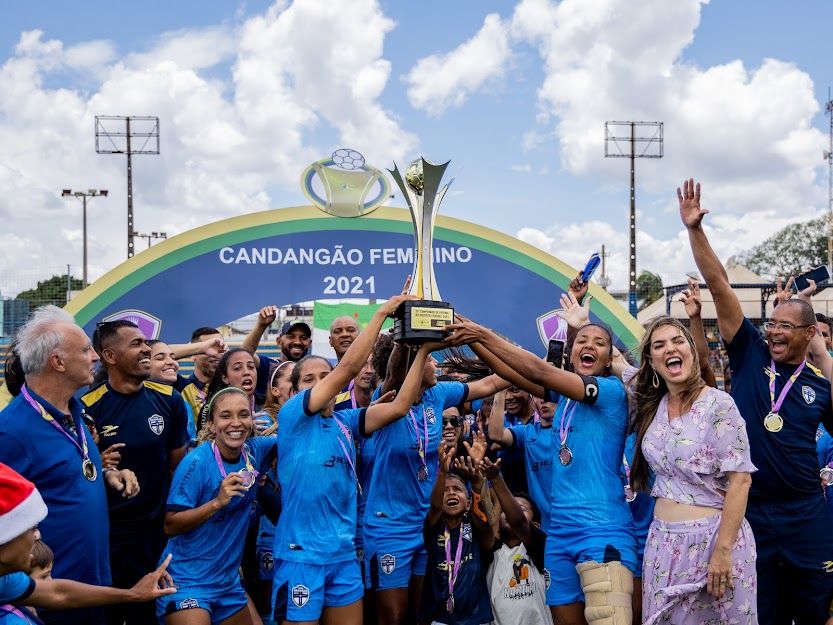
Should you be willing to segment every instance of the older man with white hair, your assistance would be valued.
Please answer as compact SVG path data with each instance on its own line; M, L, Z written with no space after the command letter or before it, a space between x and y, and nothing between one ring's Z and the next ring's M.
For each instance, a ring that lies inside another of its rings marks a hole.
M49 515L39 526L40 533L55 555L53 576L96 585L110 585L108 509L104 483L130 497L138 493L138 485L132 471L102 470L99 452L84 424L82 404L73 397L75 393L92 382L97 357L88 337L69 314L55 306L46 306L36 310L17 334L17 351L27 381L19 394L0 414L0 462L7 464L36 485L49 509ZM99 607L42 614L45 623L104 623L104 612Z

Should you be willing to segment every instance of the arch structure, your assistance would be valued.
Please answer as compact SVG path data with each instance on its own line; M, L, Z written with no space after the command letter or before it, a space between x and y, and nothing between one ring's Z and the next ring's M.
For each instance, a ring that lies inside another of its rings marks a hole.
M287 305L306 301L344 299L384 299L400 292L405 277L412 271L414 259L413 228L409 210L385 206L358 218L337 218L309 205L271 210L223 220L174 236L129 259L93 283L65 307L89 335L98 321L130 317L147 333L175 343L187 342L194 327L219 326L254 312L264 305ZM504 335L530 351L541 353L548 340L561 334L553 313L576 270L538 249L502 233L450 217L438 216L435 223L433 257L438 286L444 300L453 303L455 310ZM621 346L634 348L643 328L608 294L593 282L589 292L594 296L591 319L609 325Z

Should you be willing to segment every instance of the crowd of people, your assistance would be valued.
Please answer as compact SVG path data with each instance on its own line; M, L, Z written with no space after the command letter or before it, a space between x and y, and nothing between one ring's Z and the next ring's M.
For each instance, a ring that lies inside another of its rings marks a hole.
M678 191L680 212L698 268L713 297L732 382L731 395L717 388L696 281L682 295L689 323L664 316L647 322L639 349L628 353L606 326L591 321L588 285L576 277L560 300L570 335L564 363L548 362L460 314L441 340L416 346L397 343L381 327L408 297L407 290L383 303L364 329L351 317L336 318L329 331L337 362L310 353L311 328L299 319L283 324L278 337L279 360L257 353L264 333L277 319L277 308L267 305L241 347L229 348L216 328L198 327L186 345L151 341L130 321L101 322L89 339L68 314L52 305L36 310L14 338L6 367L7 404L0 413L0 610L1 623L231 625L272 623L505 625L768 624L827 624L833 597L833 499L833 436L831 322L812 310L812 290L779 289L771 317L759 328L746 318L704 230L699 186L689 179ZM194 374L182 377L177 360L193 356Z

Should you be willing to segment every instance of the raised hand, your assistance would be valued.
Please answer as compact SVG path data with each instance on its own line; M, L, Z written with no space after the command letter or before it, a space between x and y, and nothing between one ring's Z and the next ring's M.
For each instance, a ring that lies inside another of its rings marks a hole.
M378 310L383 313L388 317L392 317L401 304L408 300L412 300L417 299L416 296L400 295L392 297L386 302L381 305Z
M812 304L812 295L816 293L817 289L817 285L815 281L811 279L807 278L808 286L804 289L798 292L798 298L808 303Z
M795 278L791 275L782 289L783 278L779 276L776 280L776 294L773 303L773 307L777 307L782 302L793 298L792 287Z
M556 314L565 319L570 327L577 329L586 324L589 320L589 306L593 296L588 296L583 305L571 290L561 296L560 301L563 311Z
M700 204L700 183L695 184L693 178L684 182L682 190L678 188L677 193L679 204L681 219L684 225L688 228L694 228L700 226L703 218L710 211L701 209Z
M447 326L444 328L452 333L443 340L454 346L459 346L473 343L481 341L485 335L485 328L459 314L455 314L455 323Z
M269 327L273 323L274 323L277 317L277 307L273 305L262 307L259 312L257 322L262 327Z
M407 277L402 289L401 295L406 295L408 291L410 288L412 281L412 276L409 274Z
M568 291L574 295L579 304L581 304L589 288L589 283L581 281L581 272L568 284Z
M484 477L490 481L493 481L500 475L501 461L500 457L494 463L488 458L484 458L479 465L479 472L484 475Z
M487 449L487 443L485 435L481 430L473 434L472 439L472 444L470 444L466 441L463 442L464 447L468 453L469 457L474 461L474 467L478 466L485 456Z
M702 301L700 294L699 284L696 280L688 279L688 289L683 291L681 294L680 300L684 305L686 313L689 318L701 316Z
M247 490L243 485L241 476L236 472L227 475L222 482L220 486L219 492L215 500L220 507L226 507L230 502L232 497L244 497Z
M456 454L456 447L452 446L446 446L441 442L439 447L440 465L440 472L445 474L449 472L453 463L454 458Z

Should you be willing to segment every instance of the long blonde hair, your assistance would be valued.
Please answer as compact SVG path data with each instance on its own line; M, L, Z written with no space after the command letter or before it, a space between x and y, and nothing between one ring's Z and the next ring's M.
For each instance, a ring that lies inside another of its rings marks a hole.
M668 392L667 384L651 365L651 343L654 332L661 327L670 326L677 328L689 343L693 358L693 366L684 383L684 389L680 396L684 410L688 410L706 385L701 376L699 357L691 334L681 322L669 316L660 316L648 322L639 349L641 355L639 370L630 383L630 391L636 402L636 417L631 429L637 435L630 481L633 488L647 492L650 490L650 473L648 464L642 452L642 441L657 412L661 400ZM654 386L654 379L658 380L658 386Z

